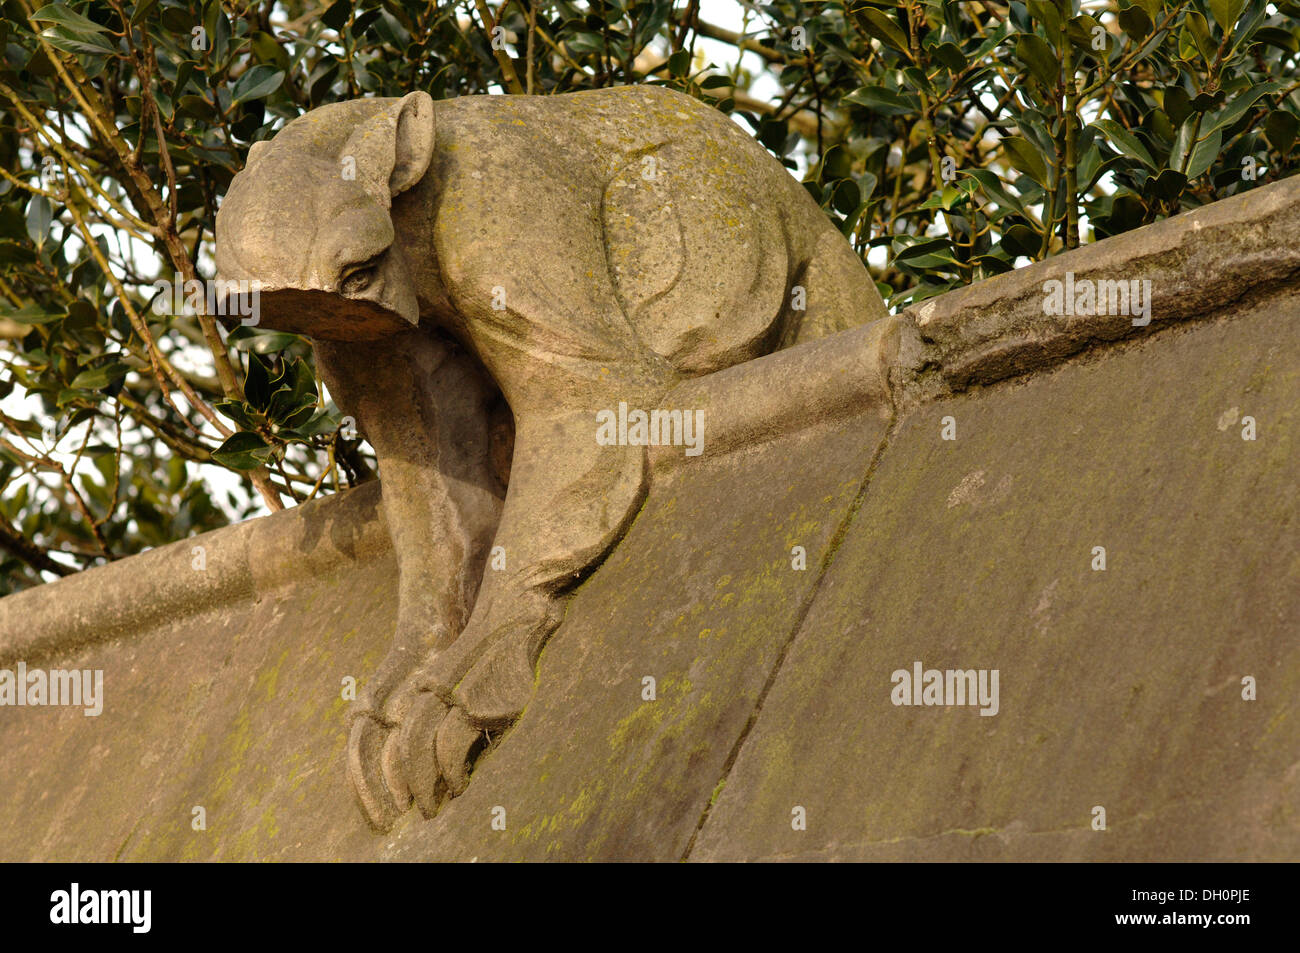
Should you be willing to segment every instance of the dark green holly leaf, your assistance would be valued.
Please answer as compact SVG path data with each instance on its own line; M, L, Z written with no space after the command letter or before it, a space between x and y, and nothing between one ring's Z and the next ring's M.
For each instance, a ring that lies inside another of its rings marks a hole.
M217 462L231 469L240 470L254 469L265 463L271 458L272 452L260 435L246 431L242 431L232 435L212 454L212 458Z
M1016 58L1029 67L1032 75L1046 87L1053 88L1060 82L1061 63L1058 55L1047 41L1035 34L1021 34L1017 40L1015 51Z
M1107 141L1123 154L1136 159L1146 166L1154 171L1157 167L1149 152L1136 136L1116 121L1107 119L1099 119L1092 123L1093 128L1099 130Z
M876 112L888 115L912 115L918 112L920 108L919 100L912 94L899 93L882 87L861 87L844 97L843 102L864 106Z
M252 67L239 77L231 91L232 101L235 104L266 97L279 88L286 73L271 66L260 65Z
M99 390L107 387L113 382L123 377L130 369L129 365L119 362L113 362L102 366L82 371L71 382L71 387L92 390Z
M866 32L887 45L910 56L908 36L893 18L879 10L869 7L858 7L852 11L852 14Z
M355 4L350 0L336 0L336 2L330 5L320 17L321 22L327 27L337 32L342 30L352 14Z
M1013 167L1026 174L1041 185L1046 186L1048 179L1047 167L1043 155L1025 138L1018 136L1004 136L1001 141L1004 151Z
M1271 112L1264 126L1264 133L1270 145L1284 156L1289 153L1297 138L1297 130L1300 125L1300 120L1293 114L1285 110L1279 109Z
M249 353L248 371L244 387L245 398L250 405L258 411L263 413L268 409L271 393L269 368L257 354Z

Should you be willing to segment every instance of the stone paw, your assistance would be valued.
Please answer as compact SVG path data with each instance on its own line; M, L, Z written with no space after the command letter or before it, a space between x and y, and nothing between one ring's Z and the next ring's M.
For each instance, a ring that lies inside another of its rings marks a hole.
M361 713L353 720L348 751L348 771L363 811L373 828L386 833L414 802L425 818L433 818L449 799L464 793L476 760L494 742L494 733L512 724L515 718L507 718L498 704L489 723L470 715L462 703L449 704L438 693L417 689L413 681L392 695L382 718Z
M383 693L383 706L357 706L348 745L348 770L363 810L375 830L388 831L413 802L426 818L435 816L448 799L464 792L476 760L492 742L492 735L514 725L533 694L535 681L534 661L543 640L556 625L557 615L550 606L542 605L541 610L523 614L492 630L470 624L455 642L438 652L431 652L394 689Z
M381 771L395 800L409 805L411 798L427 818L435 815L447 798L459 796L466 789L476 759L491 742L493 735L515 724L533 693L534 672L526 651L497 645L483 653L457 683L437 661L414 674L385 708L385 717L397 739L383 745L384 764Z

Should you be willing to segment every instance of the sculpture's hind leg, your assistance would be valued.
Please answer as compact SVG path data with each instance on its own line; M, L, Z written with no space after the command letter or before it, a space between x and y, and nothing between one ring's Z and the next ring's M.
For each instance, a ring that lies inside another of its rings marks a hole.
M820 233L812 243L812 252L795 278L795 284L803 287L805 309L801 312L788 310L779 347L785 347L814 340L884 318L889 312L867 269L843 236L826 222L820 211L816 211Z

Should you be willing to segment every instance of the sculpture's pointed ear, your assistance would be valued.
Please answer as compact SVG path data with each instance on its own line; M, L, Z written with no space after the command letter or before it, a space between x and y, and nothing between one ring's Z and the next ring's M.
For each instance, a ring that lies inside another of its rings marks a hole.
M341 160L350 156L354 163L356 180L386 207L390 206L392 198L415 185L425 175L432 157L434 137L434 111L432 98L426 92L413 92L357 127L347 141L340 155Z

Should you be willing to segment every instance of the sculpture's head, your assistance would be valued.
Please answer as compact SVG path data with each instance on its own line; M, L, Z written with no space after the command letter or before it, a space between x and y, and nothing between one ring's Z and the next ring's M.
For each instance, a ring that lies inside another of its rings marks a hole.
M417 184L427 171L433 152L434 127L433 102L426 93L416 92L399 99L359 100L318 108L291 122L270 141L253 144L245 169L236 175L218 212L216 227L216 265L220 282L246 281L258 289L258 325L330 340L370 340L403 330L419 322L415 284L396 239L390 208L394 197Z

